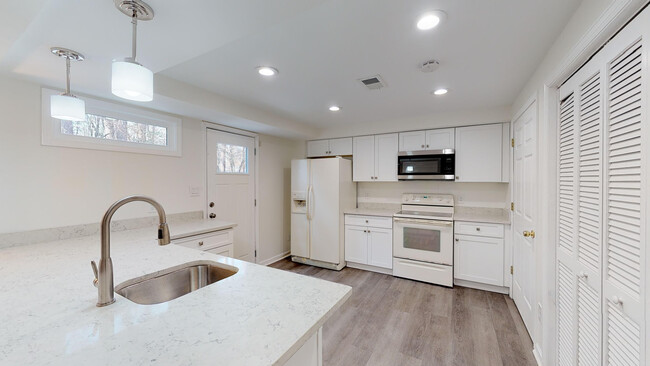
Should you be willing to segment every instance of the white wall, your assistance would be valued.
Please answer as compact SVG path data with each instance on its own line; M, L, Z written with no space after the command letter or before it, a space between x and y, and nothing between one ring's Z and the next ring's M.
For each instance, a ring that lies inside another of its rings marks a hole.
M39 85L3 78L0 82L0 126L1 130L0 137L0 233L4 233L99 222L106 209L117 199L134 194L145 194L159 200L168 213L175 213L202 210L204 206L204 196L189 197L189 185L204 186L202 175L204 155L201 149L202 134L200 121L183 118L183 157L172 157L47 146L41 146L41 89ZM146 203L134 203L126 206L117 213L115 217L124 218L150 216L153 212Z
M411 182L358 183L357 188L357 199L359 204L368 203L372 204L377 203L385 203L400 204L402 193L430 193L453 194L456 201L456 205L461 206L498 208L505 208L509 207L509 185L504 183L463 183L436 181L413 181Z
M259 180L260 184L259 192L260 233L259 242L258 263L264 263L290 253L290 208L291 160L305 157L305 141L292 141L280 138L268 136L260 136Z
M536 70L513 103L511 119L526 106L530 100L535 99L537 104L538 122L538 177L537 228L535 259L536 298L542 309L541 322L536 314L534 318L536 322L532 336L536 352L542 359L542 365L553 365L555 350L555 326L554 307L555 290L554 275L555 265L554 260L556 240L555 201L546 198L556 196L556 126L554 121L557 115L553 108L557 102L555 92L560 82L567 78L583 63L643 4L646 0L584 0L581 4Z
M183 117L183 145L182 157L173 157L48 146L41 146L41 85L0 77L0 174L0 233L7 233L98 222L107 208L115 201L127 195L144 194L157 199L169 214L205 210L205 155L204 150L205 133L200 120ZM261 135L259 174L260 182L258 202L260 209L260 249L258 260L263 261L288 251L290 168L290 159L304 157L305 142ZM145 203L132 203L119 210L115 217L121 219L154 215L153 209ZM199 196L190 198L189 185L201 187Z

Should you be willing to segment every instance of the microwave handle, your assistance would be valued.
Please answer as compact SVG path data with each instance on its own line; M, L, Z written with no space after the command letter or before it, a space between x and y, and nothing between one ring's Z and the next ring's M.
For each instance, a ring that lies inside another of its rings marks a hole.
M426 220L416 219L394 218L394 222L414 223L418 223L431 225L444 226L452 226L454 222L444 221Z

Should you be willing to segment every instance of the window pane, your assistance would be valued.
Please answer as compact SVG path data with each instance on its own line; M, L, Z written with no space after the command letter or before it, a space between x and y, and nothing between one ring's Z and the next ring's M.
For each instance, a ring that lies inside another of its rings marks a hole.
M248 151L247 147L227 144L219 143L217 145L217 173L248 174Z
M150 124L136 122L124 120L103 116L91 114L86 114L86 120L77 122L71 121L61 121L61 132L62 134L128 142L162 146L167 146L167 128Z

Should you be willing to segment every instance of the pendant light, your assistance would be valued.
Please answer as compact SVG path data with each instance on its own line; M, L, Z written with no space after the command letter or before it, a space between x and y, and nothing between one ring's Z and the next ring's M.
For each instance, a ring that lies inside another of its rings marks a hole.
M123 13L130 16L133 30L132 37L132 55L122 61L113 61L112 66L112 93L117 96L125 99L137 101L149 101L153 100L153 75L152 71L143 66L136 61L137 29L137 23L139 19L144 21L153 19L154 15L153 9L147 4L140 0L115 0L116 7Z
M53 54L66 59L66 89L64 93L60 95L52 95L50 101L51 117L62 120L75 121L84 121L86 118L84 101L71 94L70 89L70 60L80 61L84 61L84 56L77 52L69 49L58 47L53 47L50 49Z

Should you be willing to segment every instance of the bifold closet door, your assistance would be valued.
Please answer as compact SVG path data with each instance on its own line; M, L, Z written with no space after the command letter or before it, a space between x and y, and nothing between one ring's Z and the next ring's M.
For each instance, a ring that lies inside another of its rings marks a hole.
M593 59L560 88L562 99L560 107L559 142L559 207L558 218L559 234L557 252L557 365L599 365L601 358L601 299L602 227L601 223L602 179L602 127L603 101L601 67L597 59Z
M607 365L647 365L646 344L646 267L647 243L646 228L648 224L646 209L647 192L648 146L647 134L648 124L648 83L648 58L647 43L650 25L650 13L647 8L604 47L603 53L606 57L605 137L604 146L605 157L604 228L605 247L604 256L604 296L603 300L604 358Z
M597 54L560 88L560 105L558 170L558 230L556 274L557 334L557 365L609 365L634 366L647 364L646 316L647 298L646 228L650 223L646 213L648 138L647 100L648 54L645 42L650 32L650 10L645 10L621 31Z

